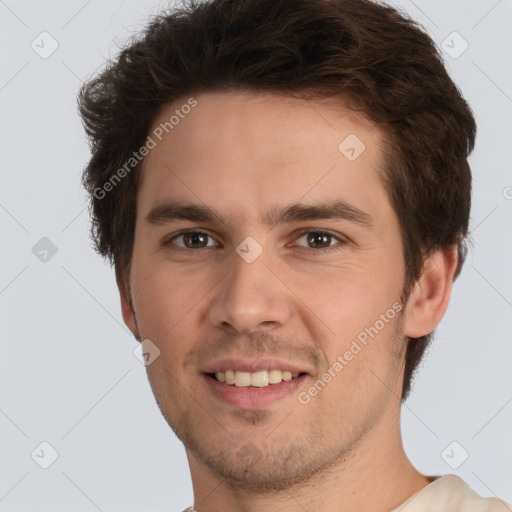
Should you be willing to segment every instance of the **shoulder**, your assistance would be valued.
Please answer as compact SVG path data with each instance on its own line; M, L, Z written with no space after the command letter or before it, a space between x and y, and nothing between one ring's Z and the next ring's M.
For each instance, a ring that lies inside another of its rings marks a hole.
M429 512L433 507L440 512L512 512L512 506L497 498L491 497L482 497L470 488L466 482L456 475L448 474L437 478L431 483L416 493L400 506L391 512Z
M455 488L458 485L460 489L461 501L461 510L466 510L469 512L505 512L509 511L512 512L512 506L499 499L496 497L482 497L470 488L467 483L460 478L454 475L447 475L454 484Z

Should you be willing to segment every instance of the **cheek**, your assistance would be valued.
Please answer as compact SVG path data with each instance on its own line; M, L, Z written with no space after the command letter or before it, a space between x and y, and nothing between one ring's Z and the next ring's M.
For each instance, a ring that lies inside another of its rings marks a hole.
M170 271L150 264L145 270L139 270L135 275L132 282L132 295L138 324L143 336L163 342L177 329L182 320L192 313L194 306L198 301L198 296L201 292L201 286L193 277L182 272Z
M394 342L394 324L395 312L393 305L397 306L400 295L400 287L399 274L387 267L375 266L374 270L353 267L345 269L327 280L318 282L314 292L307 295L307 306L316 317L329 326L328 335L321 341L329 364L333 364L339 356L351 351L358 353L354 355L348 354L351 361L343 373L350 374L356 368L380 366L383 362L388 361L390 352ZM356 372L350 378L356 380L359 378Z
M323 314L333 324L343 328L337 335L344 337L345 327L353 325L363 326L381 312L381 308L389 291L370 271L357 268L348 268L326 280L314 293L307 295L313 299L314 308Z

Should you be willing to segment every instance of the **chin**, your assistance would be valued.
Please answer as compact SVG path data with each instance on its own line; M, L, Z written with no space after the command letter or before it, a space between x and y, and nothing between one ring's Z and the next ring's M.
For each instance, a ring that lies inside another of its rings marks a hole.
M191 439L189 430L185 440L179 436L194 457L218 479L225 482L233 487L250 492L263 492L284 490L306 482L339 461L339 457L330 449L323 452L317 448L308 453L303 440L299 440L295 445L286 440L284 446L267 446L263 449L250 441L244 442L240 448L233 442L222 446L214 446L214 439L207 446L204 442L205 437Z

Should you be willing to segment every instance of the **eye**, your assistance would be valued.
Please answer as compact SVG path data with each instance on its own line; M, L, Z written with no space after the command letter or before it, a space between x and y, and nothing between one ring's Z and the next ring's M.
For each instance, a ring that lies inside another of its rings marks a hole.
M177 235L174 235L170 238L164 240L163 244L166 246L172 243L173 244L185 249L200 249L206 247L212 247L216 245L214 244L208 243L208 239L213 242L213 238L207 233L203 231L195 230L191 230L189 231L183 232ZM181 239L182 243L178 243L175 241L180 241Z
M306 243L308 248L323 250L328 252L333 250L337 250L347 243L346 239L342 237L326 231L316 230L311 230L307 231L303 231L296 240L296 242L303 240ZM336 247L336 244L332 245L332 241L337 241L340 247Z
M294 244L304 247L311 249L316 249L319 251L328 252L341 249L340 248L348 242L344 237L322 230L304 230L299 235ZM188 230L163 240L162 246L174 245L184 249L200 249L210 247L215 247L217 244L208 232L197 230Z

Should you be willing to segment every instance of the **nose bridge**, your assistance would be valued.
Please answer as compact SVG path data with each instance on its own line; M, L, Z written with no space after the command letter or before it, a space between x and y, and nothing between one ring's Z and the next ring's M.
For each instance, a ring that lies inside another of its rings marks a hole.
M275 328L285 323L290 315L290 306L286 292L286 288L268 268L271 264L268 255L258 243L248 237L233 252L230 256L229 263L230 271L227 277L223 282L211 304L210 320L217 328L234 330L238 332L248 334L255 331L264 329Z

